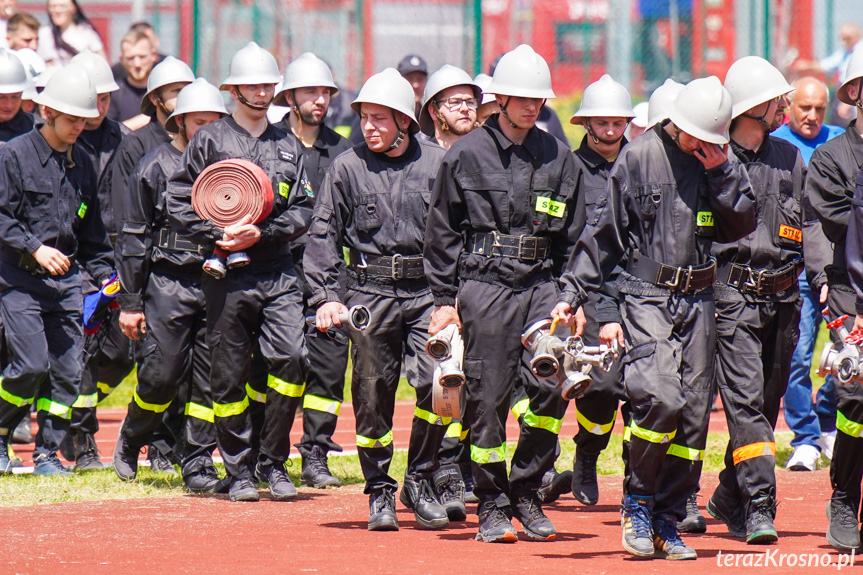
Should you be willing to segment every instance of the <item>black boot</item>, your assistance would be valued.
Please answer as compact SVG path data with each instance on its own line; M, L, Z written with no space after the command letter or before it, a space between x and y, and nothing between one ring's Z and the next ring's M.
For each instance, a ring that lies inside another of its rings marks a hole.
M861 543L857 513L859 501L847 496L838 496L835 492L827 505L828 529L826 535L827 539L831 546L840 551L848 552L859 548Z
M445 508L448 518L452 521L466 521L466 508L464 499L465 485L460 472L459 467L455 464L441 466L435 473L432 478L437 498L441 505Z
M776 541L778 537L773 521L775 517L776 504L772 496L767 495L750 501L747 507L746 532L746 540L748 544L771 543Z
M596 468L597 466L598 454L586 453L584 450L576 448L573 467L571 490L575 499L585 505L595 505L598 501L599 494L598 492L597 473Z
M723 522L727 527L729 532L735 537L746 538L747 532L745 510L745 505L743 501L738 498L727 495L721 484L720 484L714 492L706 505L706 509L711 516Z
M138 457L141 447L136 445L131 444L123 430L122 424L120 430L113 454L113 467L118 478L124 481L133 481L136 477L138 466Z
M546 504L554 502L562 495L572 491L572 483L573 473L567 470L560 474L553 468L543 475L541 486L537 492L540 502Z
M706 521L704 517L700 512L697 505L697 494L692 494L686 503L686 516L683 521L677 522L677 528L680 533L706 533Z
M370 531L398 531L399 527L395 509L395 498L393 490L389 488L382 488L372 492L369 497L369 508L370 506L368 529Z
M512 543L518 540L517 534L511 522L511 507L502 508L497 506L493 500L483 501L478 506L479 528L475 540L485 542L503 542Z
M556 529L553 524L543 512L539 498L535 493L529 493L517 497L513 510L513 516L522 523L524 532L532 539L543 541L553 541L556 537Z
M75 452L75 471L91 471L104 469L104 465L101 462L95 439L92 434L79 432L74 436Z
M328 466L327 459L327 453L322 450L319 446L315 445L309 452L302 455L302 464L301 485L308 486L319 489L324 489L330 487L340 487L340 480L332 474Z
M436 499L429 479L406 474L400 496L400 501L408 508L413 510L417 522L423 527L431 529L439 529L447 526L449 522L447 511Z

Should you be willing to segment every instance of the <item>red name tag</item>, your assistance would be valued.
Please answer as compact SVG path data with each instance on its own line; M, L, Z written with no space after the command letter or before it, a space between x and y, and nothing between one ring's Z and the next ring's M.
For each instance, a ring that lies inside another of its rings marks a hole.
M785 238L798 242L802 242L802 231L798 229L785 225L780 225L779 236Z

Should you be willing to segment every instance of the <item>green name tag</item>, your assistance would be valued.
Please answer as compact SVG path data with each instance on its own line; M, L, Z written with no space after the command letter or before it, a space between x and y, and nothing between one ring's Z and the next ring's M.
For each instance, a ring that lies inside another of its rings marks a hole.
M77 214L79 218L83 219L87 211L88 207L85 203L81 203L78 210Z
M696 220L699 227L714 227L714 220L712 212L698 212Z
M547 197L538 197L536 202L535 211L548 214L553 217L562 218L565 212L566 203L552 200Z
M290 184L289 184L285 182L279 182L279 195L285 198L287 198L289 194L291 188Z

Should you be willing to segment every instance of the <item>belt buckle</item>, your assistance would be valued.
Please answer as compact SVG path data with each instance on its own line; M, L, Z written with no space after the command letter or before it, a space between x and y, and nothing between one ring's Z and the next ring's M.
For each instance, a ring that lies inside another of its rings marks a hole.
M693 272L693 268L691 265L686 268L686 280L684 285L682 288L682 293L689 293L690 289L691 280ZM683 268L678 268L681 269Z
M391 271L391 279L395 281L402 279L403 274L403 270L398 268L403 268L403 256L400 254L395 254L392 256Z
M680 287L681 275L683 272L683 268L677 266L675 269L674 275L672 280L664 282L664 287L666 287L672 291L676 291ZM689 283L687 279L687 285Z
M526 239L533 239L527 237L526 234L522 234L519 236L519 240L517 252L517 259L521 262L536 261L537 257L537 251L538 249L537 242L534 238L533 249L533 254L531 259L526 259L524 252L525 250L524 245Z
M359 263L354 264L354 266L358 269L364 270L367 269L368 265L366 261L365 256L362 252L356 252L358 255L359 259Z
M745 287L752 289L755 293L755 295L759 296L764 295L761 293L762 287L762 281L766 270L759 270L753 277L753 272L752 268L748 268L749 277L745 285Z
M498 231L494 230L491 233L492 243L487 252L486 256L490 258L494 255L493 252L495 248L502 249L505 247L500 241L500 235L501 235ZM487 235L483 240L483 246L487 238Z

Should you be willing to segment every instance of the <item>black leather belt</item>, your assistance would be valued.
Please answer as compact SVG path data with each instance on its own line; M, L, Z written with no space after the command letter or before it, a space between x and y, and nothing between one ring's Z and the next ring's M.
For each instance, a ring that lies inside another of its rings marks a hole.
M0 250L0 258L3 262L11 264L16 266L23 270L35 275L50 275L49 271L38 263L34 257L30 254L22 253L6 250ZM70 266L75 260L75 254L67 256L70 262Z
M505 257L517 259L523 262L541 261L547 258L550 250L550 238L521 235L507 235L494 231L487 233L476 233L469 236L466 245L466 250L472 254L483 255L487 257Z
M202 246L185 239L174 232L166 228L160 228L157 240L157 247L177 251L182 251L200 253L202 252Z
M688 293L711 286L716 278L716 261L711 259L710 263L699 266L676 267L663 264L645 256L639 255L629 262L626 270L629 274L658 286L669 289L673 292Z
M736 264L724 262L718 267L718 275L717 280L730 286L745 294L752 294L758 296L772 295L786 290L792 287L797 283L799 275L803 268L803 259L797 259L776 270L761 270Z
M396 281L406 279L416 279L424 277L423 257L418 255L412 256L406 256L399 254L391 256L375 256L364 254L355 250L350 249L350 265L356 272L378 277L388 278Z

